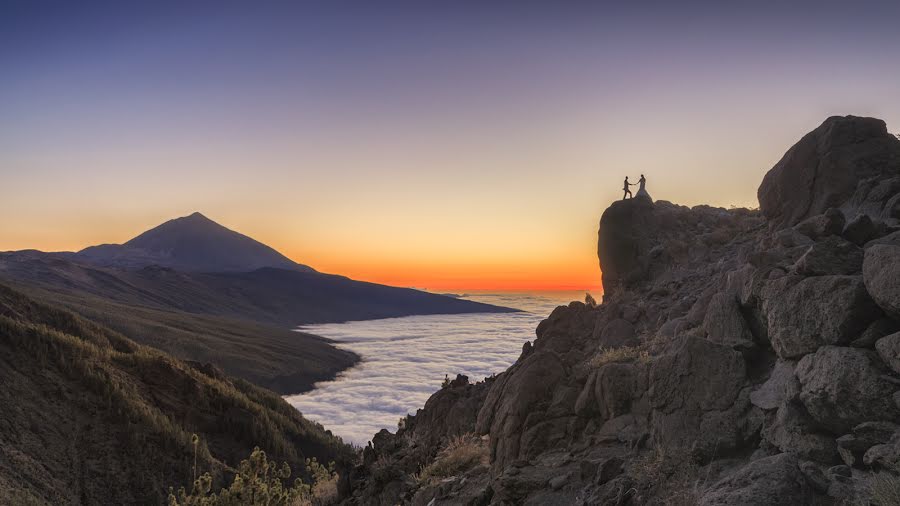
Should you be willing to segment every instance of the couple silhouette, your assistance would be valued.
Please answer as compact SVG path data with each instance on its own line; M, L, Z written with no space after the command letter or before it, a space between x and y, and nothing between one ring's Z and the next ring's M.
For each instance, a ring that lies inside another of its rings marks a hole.
M638 184L629 183L627 175L624 181L624 185L623 189L625 193L624 192L623 200L629 198L633 198L632 194L629 188L631 186L640 185L636 196L645 196L649 198L649 194L647 193L645 188L646 180L642 173Z

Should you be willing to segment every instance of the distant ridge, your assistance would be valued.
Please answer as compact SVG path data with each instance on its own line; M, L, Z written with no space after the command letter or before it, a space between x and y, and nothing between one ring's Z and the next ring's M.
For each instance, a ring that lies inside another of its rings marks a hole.
M247 272L262 268L269 267L307 272L316 272L312 268L292 261L274 249L251 238L222 226L198 212L189 216L173 219L141 234L123 244L106 244L89 247L71 255L70 258L99 266L129 269L137 269L151 265L157 265L190 272Z

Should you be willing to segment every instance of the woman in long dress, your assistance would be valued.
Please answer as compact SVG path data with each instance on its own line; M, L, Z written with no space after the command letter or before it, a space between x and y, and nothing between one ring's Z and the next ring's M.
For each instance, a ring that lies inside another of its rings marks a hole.
M653 201L648 192L645 190L646 180L642 173L639 182L639 188L635 196L636 197L644 197Z

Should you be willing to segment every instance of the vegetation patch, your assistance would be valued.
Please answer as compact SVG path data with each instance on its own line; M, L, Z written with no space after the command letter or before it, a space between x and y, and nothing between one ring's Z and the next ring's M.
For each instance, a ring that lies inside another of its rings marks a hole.
M650 360L650 356L648 351L641 346L631 347L608 348L601 348L595 356L591 359L590 363L592 367L597 368L609 363L623 363L637 362L647 364Z
M424 467L416 477L420 483L430 483L465 473L477 467L489 465L489 452L487 439L468 432L468 434L453 437L432 462Z

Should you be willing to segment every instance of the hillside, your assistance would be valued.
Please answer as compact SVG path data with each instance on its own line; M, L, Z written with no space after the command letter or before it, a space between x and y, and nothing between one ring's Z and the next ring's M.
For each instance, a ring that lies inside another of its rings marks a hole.
M119 333L0 285L0 419L0 504L163 504L169 487L190 484L194 454L190 435L199 434L198 465L201 472L210 471L218 484L257 445L279 462L285 461L302 476L305 457L316 457L321 461L337 460L342 467L353 451L318 425L308 421L276 395L240 380L232 379L210 364L183 362L156 350L139 345Z
M538 326L534 343L526 343L517 362L501 374L474 385L461 376L433 395L417 414L402 420L396 435L382 430L365 451L363 464L351 477L353 493L346 504L707 505L890 505L900 498L900 191L900 141L888 133L883 120L833 116L794 145L769 172L759 188L760 210L689 207L641 198L615 202L603 213L597 239L605 296L601 306L576 302L560 307Z

